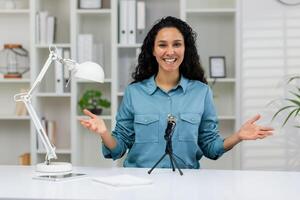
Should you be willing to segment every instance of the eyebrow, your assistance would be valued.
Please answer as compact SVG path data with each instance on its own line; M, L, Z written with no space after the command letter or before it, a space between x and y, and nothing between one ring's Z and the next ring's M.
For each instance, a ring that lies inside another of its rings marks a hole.
M174 42L182 42L184 40L178 39L176 40L172 41ZM157 42L168 42L165 40L160 40Z

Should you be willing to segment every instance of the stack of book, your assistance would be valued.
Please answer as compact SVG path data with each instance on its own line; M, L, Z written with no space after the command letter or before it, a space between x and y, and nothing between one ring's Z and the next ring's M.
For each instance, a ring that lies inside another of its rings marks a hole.
M49 15L47 11L40 11L36 13L36 31L35 29L36 35L36 43L39 44L51 44L55 42L56 24L56 17Z
M50 141L54 146L56 142L56 122L53 120L48 120L44 117L42 117L41 122L44 129ZM37 136L37 150L40 151L45 151L45 148L42 142L42 141L38 135Z

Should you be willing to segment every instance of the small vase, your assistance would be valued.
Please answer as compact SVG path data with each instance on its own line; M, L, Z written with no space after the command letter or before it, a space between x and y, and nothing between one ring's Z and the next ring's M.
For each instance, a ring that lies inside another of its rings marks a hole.
M102 113L102 109L100 108L95 108L93 109L89 109L89 111L96 115L101 115Z

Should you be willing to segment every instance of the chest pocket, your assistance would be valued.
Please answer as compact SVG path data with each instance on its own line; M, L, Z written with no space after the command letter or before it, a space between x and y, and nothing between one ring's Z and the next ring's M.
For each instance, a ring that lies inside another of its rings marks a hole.
M180 114L180 119L181 119L180 123L179 132L179 141L192 141L197 142L198 136L198 131L201 119L201 115L196 113L183 113L185 114Z
M135 115L134 120L135 140L136 143L143 143L154 142L158 142L159 126L159 115L152 114L148 114L146 115Z

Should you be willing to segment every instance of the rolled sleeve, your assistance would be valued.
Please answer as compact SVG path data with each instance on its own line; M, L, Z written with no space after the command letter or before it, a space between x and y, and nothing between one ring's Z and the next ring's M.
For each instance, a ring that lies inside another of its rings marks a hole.
M214 160L219 158L225 152L224 147L224 139L220 137L219 132L218 121L215 109L213 102L212 91L208 88L205 98L205 106L204 111L199 129L198 145L199 145L204 155L209 158Z

